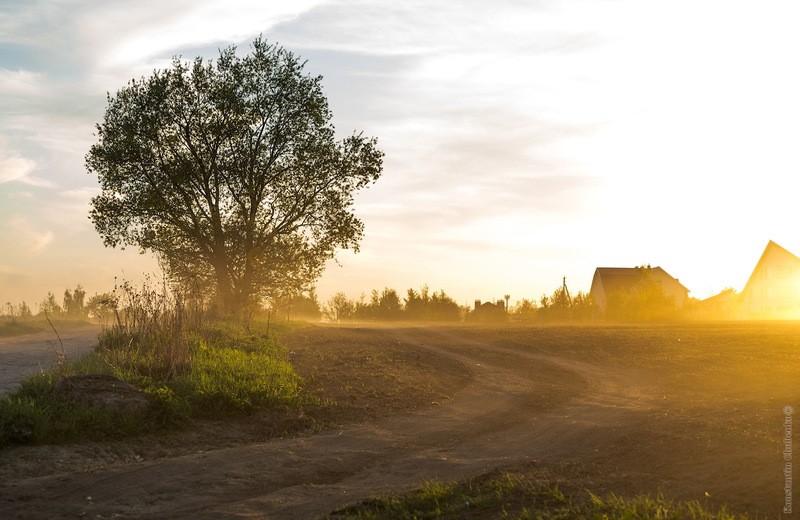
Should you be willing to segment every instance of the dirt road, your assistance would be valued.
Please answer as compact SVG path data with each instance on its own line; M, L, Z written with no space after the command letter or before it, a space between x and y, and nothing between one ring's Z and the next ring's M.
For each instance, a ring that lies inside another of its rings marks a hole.
M428 478L457 479L508 464L523 462L567 475L594 491L626 494L662 492L671 499L699 499L712 505L729 504L734 510L765 513L777 517L783 503L783 479L779 450L781 437L765 435L773 420L780 429L779 411L749 430L726 428L730 417L709 415L674 387L676 375L651 368L652 356L644 361L617 362L614 355L577 355L573 349L532 348L528 341L464 328L376 328L365 333L443 359L469 374L460 388L415 411L321 433L108 468L90 472L33 477L5 483L0 494L0 518L314 518L375 493L407 489ZM310 341L325 335L325 328L312 330Z
M73 330L59 330L60 343L55 333L51 331L6 338L0 338L0 394L11 391L17 387L21 381L31 374L48 367L58 361L59 354L62 350L67 360L75 359L89 352L97 343L97 337L101 327L94 325L87 325Z

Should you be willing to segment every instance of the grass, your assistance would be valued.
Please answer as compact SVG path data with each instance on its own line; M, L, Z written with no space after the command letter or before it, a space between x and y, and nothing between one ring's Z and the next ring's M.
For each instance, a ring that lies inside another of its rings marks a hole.
M0 397L0 446L28 443L51 443L118 438L149 432L180 428L193 419L220 419L246 415L273 405L298 405L302 402L300 391L302 380L287 360L287 352L279 343L274 332L253 323L247 329L234 323L207 323L167 292L159 293L147 287L139 290L124 284L120 298L122 311L116 313L115 324L101 333L98 347L87 357L32 376L14 393ZM104 409L58 398L53 392L54 385L63 377L78 374L112 375L141 389L149 401L148 409L142 414Z
M612 494L602 498L590 492L582 491L568 494L547 480L531 479L522 474L503 470L496 471L461 482L426 481L419 489L406 494L371 498L331 513L331 517L344 520L368 519L409 520L484 518L530 520L571 519L602 520L625 520L648 519L671 520L731 520L748 518L730 513L725 509L709 510L697 501L672 501L660 496L654 498L644 495L628 498Z
M45 330L41 324L27 321L5 320L0 323L0 337L9 337L31 333Z

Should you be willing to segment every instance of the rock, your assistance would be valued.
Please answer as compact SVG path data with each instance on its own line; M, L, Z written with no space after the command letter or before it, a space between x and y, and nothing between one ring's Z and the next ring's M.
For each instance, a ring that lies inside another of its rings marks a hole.
M56 383L53 388L54 395L59 398L109 410L117 410L138 413L144 412L149 407L149 401L141 390L115 377L106 375L76 375L63 378Z

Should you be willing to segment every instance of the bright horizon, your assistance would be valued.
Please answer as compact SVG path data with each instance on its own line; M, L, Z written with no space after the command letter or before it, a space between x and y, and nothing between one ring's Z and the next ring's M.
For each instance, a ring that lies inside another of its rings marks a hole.
M553 293L565 275L571 291L588 291L595 267L661 266L702 299L730 286L741 291L769 239L800 255L796 181L800 160L795 148L800 139L800 72L794 64L800 39L795 27L800 8L795 2L719 2L551 1L524 8L515 2L474 3L318 1L268 2L206 0L195 2L86 2L77 7L49 0L33 4L0 3L0 302L37 304L51 290L59 300L64 289L82 284L89 294L113 288L115 278L136 280L156 266L151 256L105 248L87 217L90 197L100 191L96 179L86 173L83 161L106 105L106 91L114 93L128 81L166 66L172 56L216 58L218 48L236 44L243 53L259 33L307 60L306 73L321 74L337 130L344 136L358 130L376 138L386 154L382 179L357 195L356 214L366 225L360 253L341 252L316 285L321 302L340 290L352 298L383 287L443 289L461 304L511 297L511 302Z

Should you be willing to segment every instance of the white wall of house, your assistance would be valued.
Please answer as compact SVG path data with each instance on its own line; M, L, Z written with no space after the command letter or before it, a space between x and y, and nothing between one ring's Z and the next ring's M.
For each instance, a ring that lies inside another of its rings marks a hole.
M800 259L780 246L770 241L742 293L741 298L743 317L757 319L800 319Z

